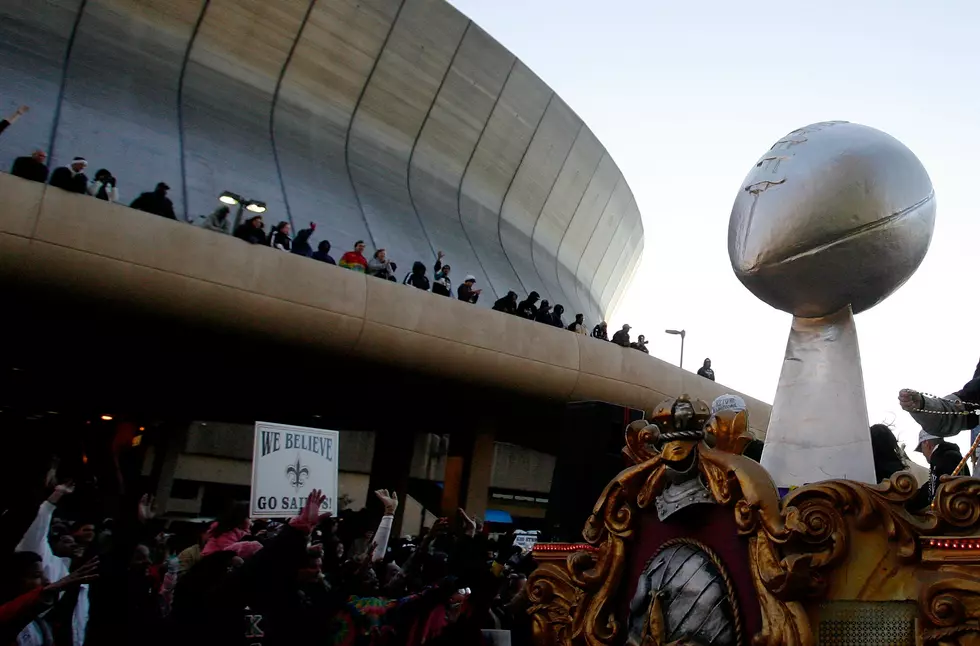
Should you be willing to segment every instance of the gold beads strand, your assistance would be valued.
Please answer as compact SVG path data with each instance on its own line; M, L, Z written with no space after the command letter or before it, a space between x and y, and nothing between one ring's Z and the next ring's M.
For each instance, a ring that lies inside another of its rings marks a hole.
M925 413L930 414L956 416L980 415L980 404L960 400L960 403L969 409L962 411L941 411L921 409L913 409L909 412ZM919 395L924 398L928 397L936 399L945 399L945 398L923 392Z

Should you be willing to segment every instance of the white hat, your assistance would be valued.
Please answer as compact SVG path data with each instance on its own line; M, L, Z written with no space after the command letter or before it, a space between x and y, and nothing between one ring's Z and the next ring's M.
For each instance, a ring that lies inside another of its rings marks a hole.
M726 410L745 411L747 407L743 398L737 395L729 394L718 396L711 404L711 413L715 414L721 411Z
M914 451L922 453L922 445L925 441L934 440L941 440L941 438L928 433L924 430L920 430L918 437L918 441L916 447Z
M472 275L466 275L465 279L464 277L464 282L475 282L476 280L474 276Z

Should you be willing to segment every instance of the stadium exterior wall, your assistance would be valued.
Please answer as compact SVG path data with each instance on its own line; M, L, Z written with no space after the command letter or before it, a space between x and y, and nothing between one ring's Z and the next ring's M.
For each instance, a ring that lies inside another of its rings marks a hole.
M358 238L387 249L403 274L419 259L431 269L438 249L446 252L455 283L472 273L484 291L480 308L512 289L522 296L532 290L566 307L566 319L581 311L591 325L604 318L621 296L641 257L644 232L634 195L610 154L570 108L519 59L443 0L0 0L0 93L11 110L16 103L30 104L32 111L0 137L0 166L37 148L48 150L52 169L81 154L90 160L90 173L106 167L118 178L121 200L128 202L160 181L168 182L178 215L194 221L218 207L217 196L226 189L267 203L266 224L291 220L295 230L317 222L313 243L328 238L339 255Z

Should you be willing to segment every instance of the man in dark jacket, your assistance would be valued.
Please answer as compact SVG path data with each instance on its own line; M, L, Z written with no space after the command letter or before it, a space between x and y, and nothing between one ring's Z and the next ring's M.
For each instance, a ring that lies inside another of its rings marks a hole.
M87 194L88 186L88 178L83 172L87 165L87 161L81 157L75 157L69 167L58 167L51 173L50 185L71 192L81 194Z
M426 267L424 263L416 260L413 264L412 270L404 279L403 284L412 286L425 291L429 291L430 283L426 275Z
M309 228L300 230L292 241L291 253L307 257L311 257L313 253L313 249L309 242L310 238L315 231L316 226L316 222L310 222Z
M564 307L558 303L553 309L551 321L551 325L560 328L564 329L565 325L562 319L562 315L564 311Z
M631 347L644 353L649 354L649 351L647 347L647 342L644 335L639 335L638 340L635 342L630 344L630 348Z
M318 245L318 250L311 255L313 259L333 265L336 265L336 261L330 256L331 244L328 240L322 240Z
M239 226L234 233L234 237L241 239L251 244L265 244L267 239L264 230L264 223L261 215L257 215L250 218Z
M710 380L715 382L715 375L713 370L711 366L711 362L710 358L706 358L703 363L702 367L697 371L697 374L702 377Z
M537 309L537 312L534 320L542 323L551 324L552 318L551 306L548 300L542 300L540 305Z
M925 431L920 431L915 451L920 452L926 457L929 463L930 471L929 481L923 484L915 496L906 503L907 508L911 510L921 510L931 504L940 483L940 476L951 475L963 458L959 448L954 444L945 441L941 438L930 434ZM964 468L959 475L969 475L968 469L964 464Z
M474 276L468 274L465 278L463 283L458 287L457 292L458 300L468 302L473 304L477 303L479 297L482 292L482 289L474 289L476 280Z
M517 314L522 317L533 321L536 318L538 310L537 305L540 295L535 291L531 291L527 298L519 303L517 307Z
M165 183L159 182L153 192L144 192L131 203L130 207L142 211L175 220L177 219L174 210L172 202L167 196L167 192L171 188Z
M35 150L30 157L24 156L16 158L11 169L11 174L18 177L28 180L42 183L46 183L49 175L49 170L45 163L47 157L45 152L41 150Z
M494 302L492 309L510 314L517 314L518 298L517 293L513 291L509 291L506 295Z
M625 324L620 331L618 331L613 335L612 342L623 347L630 347L630 339L629 332L632 326Z

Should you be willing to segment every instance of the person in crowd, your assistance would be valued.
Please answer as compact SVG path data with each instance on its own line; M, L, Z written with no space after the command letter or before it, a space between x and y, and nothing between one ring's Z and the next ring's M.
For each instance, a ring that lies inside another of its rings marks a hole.
M613 335L612 342L625 348L630 347L630 333L631 326L625 324L622 328Z
M299 231L292 242L292 253L306 257L311 257L313 253L312 247L309 241L316 228L316 222L310 222L308 228Z
M899 403L903 410L907 411L920 426L931 435L946 437L974 428L980 423L980 417L975 413L968 412L980 409L980 363L972 378L962 389L943 398L928 396L914 390L904 389L899 393Z
M397 268L396 264L388 259L385 248L376 250L371 260L368 263L368 273L373 276L386 280L395 281L395 272Z
M292 247L291 226L287 221L280 221L270 232L268 239L269 246L282 251L290 252Z
M551 324L552 326L564 329L565 327L562 317L564 311L564 307L560 304L556 304L553 309L551 320Z
M39 556L44 579L49 582L57 582L68 576L73 568L72 555L58 556L52 549L49 539L52 518L58 505L65 496L72 494L75 490L74 484L70 481L56 486L53 491L40 507L34 521L16 547L16 552L27 552ZM71 617L70 621L74 644L80 646L84 643L89 616L88 585L80 584L74 606L67 615ZM77 543L84 549L90 545L95 536L94 525L90 523L80 522L73 537L73 543Z
M52 172L50 180L50 185L73 193L84 194L88 193L88 178L84 172L88 162L82 157L75 157L69 166L58 167Z
M340 259L339 266L359 273L366 273L368 269L368 263L363 254L365 247L364 241L360 240L355 242L353 250L345 253Z
M588 333L586 324L584 322L584 314L579 313L575 315L575 320L569 325L567 329L571 331L582 335L586 335Z
M323 240L318 245L317 251L313 253L312 258L319 261L334 265L338 264L336 262L330 254L331 246L330 242L327 240Z
M894 473L908 469L903 457L903 452L890 428L883 424L875 424L869 428L877 483L889 479Z
M451 267L448 265L444 265L442 261L445 256L444 252L440 250L437 254L437 259L434 268L434 279L432 288L432 292L443 296L452 297L452 286L450 278Z
M630 344L631 348L638 350L649 355L649 351L647 347L647 341L644 335L639 335L637 341Z
M420 261L414 261L411 272L406 275L403 284L412 286L425 291L429 291L430 284L426 274L426 267L424 263Z
M538 313L538 308L537 304L541 296L535 291L531 291L526 299L520 302L517 307L517 315L529 320L535 320Z
M226 205L221 205L215 209L212 213L207 216L201 226L206 229L229 235L231 226L230 207Z
M551 324L552 318L551 305L547 299L541 301L540 305L537 308L537 312L534 319L537 322Z
M517 314L518 296L515 291L509 291L506 295L497 300L492 307L493 310L513 314Z
M11 169L11 174L18 177L31 181L42 183L46 183L48 179L49 170L46 164L47 155L43 150L37 149L29 156L22 156L15 159Z
M922 485L916 495L906 503L907 508L914 511L926 509L931 503L934 497L942 476L951 475L962 460L962 455L958 446L923 430L919 432L918 441L915 451L922 453L928 461L930 470L929 481ZM969 475L969 469L965 466L959 475Z
M170 188L165 182L159 182L156 186L153 192L145 192L140 194L130 205L131 208L174 220L177 220L172 201L166 196Z
M204 546L201 551L201 556L206 557L214 552L229 550L239 552L235 546L241 543L248 534L251 526L251 521L249 517L247 503L235 503L220 517L211 525L207 533Z
M250 218L240 225L235 231L234 236L251 244L265 244L267 238L264 231L264 223L261 215L255 215Z
M609 341L607 330L607 322L603 321L594 327L591 334L592 338L594 338L605 341Z
M116 178L106 169L99 169L90 183L87 188L88 194L102 200L114 203L118 201L118 193L116 185Z
M64 600L73 598L75 591L99 579L97 559L91 561L53 583L49 580L44 570L42 557L33 552L18 552L0 561L2 576L0 583L0 643L29 646L55 644L55 633L63 633L53 623L56 618L58 607ZM81 646L85 639L84 634L78 638L72 637L74 646Z
M458 300L473 304L477 303L479 297L482 292L482 289L475 289L476 278L472 275L467 275L464 280L457 289L457 296Z
M715 381L715 374L711 366L712 366L710 358L705 358L702 366L697 372L698 375L708 380Z
M18 120L18 119L29 111L29 107L25 105L22 105L13 113L5 119L0 120L0 135L11 125Z

